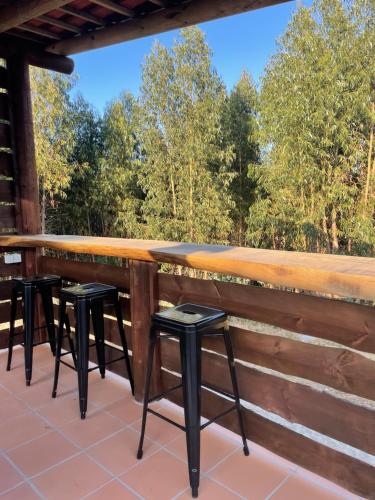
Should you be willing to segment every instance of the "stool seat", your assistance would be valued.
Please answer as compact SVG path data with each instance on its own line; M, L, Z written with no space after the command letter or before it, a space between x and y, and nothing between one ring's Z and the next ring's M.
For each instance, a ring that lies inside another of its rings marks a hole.
M116 287L110 285L98 283L89 283L85 284L82 284L66 288L62 288L59 295L69 301L71 299L85 298L86 299L93 298L97 299L101 298L106 297L111 293L117 293Z
M227 316L226 313L220 310L204 306L188 303L187 303L158 312L153 315L153 321L161 328L165 328L182 333L186 333L192 330L198 332L208 327L212 327L219 323L221 324L226 321Z
M54 275L36 275L27 277L20 276L11 278L14 284L25 285L33 285L37 287L44 286L57 286L61 285L61 277Z

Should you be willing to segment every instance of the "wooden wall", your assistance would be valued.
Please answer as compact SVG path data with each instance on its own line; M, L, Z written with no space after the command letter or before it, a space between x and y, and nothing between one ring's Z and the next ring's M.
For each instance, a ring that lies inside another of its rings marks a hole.
M368 498L375 498L375 468L361 460L322 444L287 427L283 423L299 424L322 435L351 446L375 457L375 358L368 354L375 354L375 313L373 307L252 286L189 278L162 273L157 274L157 291L159 300L173 304L194 302L223 309L236 319L256 321L258 328L232 326L231 331L237 365L241 396L247 402L269 413L261 415L248 407L246 411L247 434L249 439L298 464L337 483L355 493ZM60 274L67 280L81 282L95 280L114 284L126 293L131 285L130 268L69 261L50 257L41 257L40 271ZM222 342L219 337L205 340L202 367L203 381L221 389L230 390L230 381ZM178 345L173 340L164 340L161 346L162 379L164 386L174 385L180 369ZM203 390L203 414L209 418L224 409L228 402L219 395ZM113 314L106 310L106 339L112 344L119 345L119 340ZM132 350L131 322L131 298L124 294L122 303L129 346ZM221 424L237 432L236 414L231 414L221 420ZM294 333L283 337L278 330L272 331L271 325ZM125 376L123 364L117 363L112 370ZM269 415L283 418L278 424L270 419ZM118 355L108 346L108 356ZM174 401L181 404L181 396L176 394Z

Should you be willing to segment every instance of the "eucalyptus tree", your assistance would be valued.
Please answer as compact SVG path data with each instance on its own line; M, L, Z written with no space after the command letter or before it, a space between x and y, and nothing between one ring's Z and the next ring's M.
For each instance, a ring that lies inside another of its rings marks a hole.
M264 165L262 169L262 185L257 202L250 208L248 240L251 244L302 250L336 252L370 252L375 241L373 220L374 206L373 160L374 154L371 140L374 123L373 103L374 99L374 3L365 0L345 3L339 0L315 1L311 9L303 7L298 9L280 42L278 50L268 65L262 82L261 103L261 128L264 150Z
M142 144L142 171L141 184L145 194L143 209L147 236L154 238L165 238L179 241L212 242L227 242L231 227L230 212L232 205L230 194L232 147L224 145L221 119L226 93L222 82L212 66L211 53L202 31L195 27L182 30L178 39L170 50L158 43L155 44L143 67L143 77L140 100L142 112L141 132Z

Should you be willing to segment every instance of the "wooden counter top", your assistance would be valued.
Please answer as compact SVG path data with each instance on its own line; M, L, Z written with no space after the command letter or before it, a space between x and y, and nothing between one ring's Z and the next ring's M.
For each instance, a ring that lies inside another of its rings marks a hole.
M65 236L43 234L39 235L22 235L0 236L0 247L40 247L71 252L111 256L147 261L171 263L214 272L262 281L278 285L371 300L375 300L375 260L371 258L281 251L214 245L200 245L188 243L161 241L63 235Z

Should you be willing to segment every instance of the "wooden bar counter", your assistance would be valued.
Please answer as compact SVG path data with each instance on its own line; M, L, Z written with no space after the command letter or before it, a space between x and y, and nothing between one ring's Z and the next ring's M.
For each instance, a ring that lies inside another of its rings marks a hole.
M70 252L112 256L142 261L172 263L226 275L231 275L270 283L274 285L310 290L325 293L370 300L375 300L375 262L373 258L269 250L228 246L208 245L163 241L64 235L39 234L41 235L24 235L0 236L0 246L7 247L37 248L41 247Z

